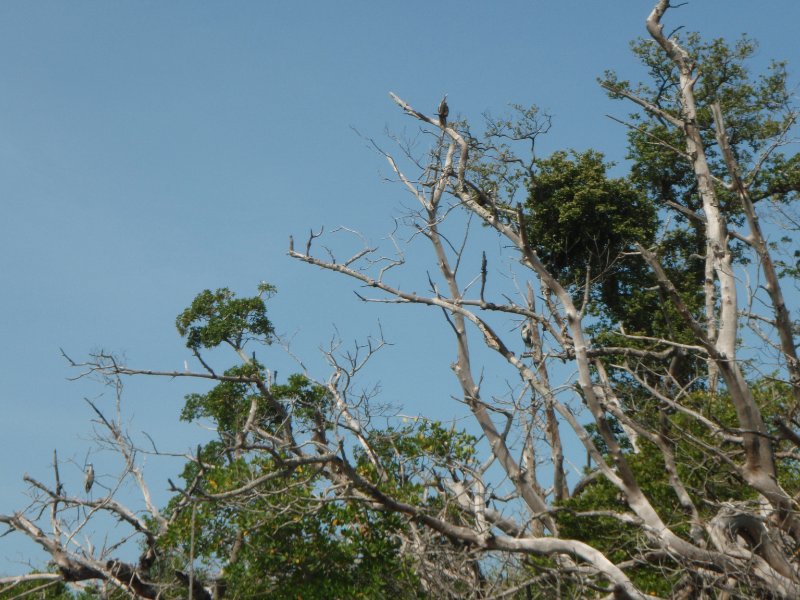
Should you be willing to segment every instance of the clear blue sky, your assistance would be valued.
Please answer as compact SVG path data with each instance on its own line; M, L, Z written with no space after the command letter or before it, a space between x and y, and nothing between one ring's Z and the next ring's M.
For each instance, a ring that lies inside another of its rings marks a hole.
M416 128L387 98L390 90L431 113L445 91L453 113L476 121L484 110L501 114L508 103L537 104L554 115L554 127L541 149L596 147L618 161L624 154L624 131L604 114L624 115L626 106L608 101L594 80L608 67L634 79L640 74L629 53L627 41L642 34L651 2L628 0L385 2L363 0L344 2L0 2L0 335L0 401L3 411L0 512L9 512L24 505L22 474L48 479L53 448L82 466L90 442L89 411L81 399L104 393L99 384L67 382L71 374L59 353L60 346L77 359L100 347L126 354L132 366L180 370L189 356L174 331L174 317L201 289L227 286L245 295L264 279L280 288L270 314L308 363L318 364L316 348L331 338L335 325L347 341L376 331L379 317L394 347L377 362L369 376L383 384L385 401L405 404L409 413L428 410L434 398L440 418L448 416L454 383L447 367L454 353L438 316L403 307L366 307L353 296L354 285L286 258L288 234L301 239L310 227L347 225L378 241L391 228L403 191L382 181L385 164L351 128L384 142L384 129L413 132ZM789 59L791 72L798 73L798 0L696 0L670 14L669 22L712 36L736 37L745 31L762 42L756 66L773 57ZM200 433L195 427L176 424L185 382L131 382L124 401L132 432L148 431L165 449L186 451ZM27 549L4 537L0 542L0 558L20 559ZM168 467L153 467L154 487L164 500ZM431 335L423 356L413 346L423 335ZM288 364L277 348L262 358ZM80 478L77 465L65 475L74 483Z

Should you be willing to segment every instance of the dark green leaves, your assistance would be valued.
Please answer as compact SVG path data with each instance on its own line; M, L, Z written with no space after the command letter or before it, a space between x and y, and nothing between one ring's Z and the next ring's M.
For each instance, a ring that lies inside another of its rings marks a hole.
M649 247L654 238L657 226L657 216L655 206L626 179L607 177L608 164L604 162L602 154L590 150L582 153L558 151L549 157L536 162L537 174L530 191L526 223L529 241L555 277L576 290L582 289L588 272L590 279L603 282L595 290L605 305L616 306L618 296L639 282L642 276L640 264L624 256L639 243Z
M206 290L199 294L192 303L176 320L176 326L181 336L185 337L187 347L193 350L216 347L224 342L240 350L249 339L259 339L263 342L270 343L274 332L272 324L267 317L264 296L269 297L276 289L272 286L263 282L259 287L259 295L251 298L238 298L227 288L221 288L213 292Z

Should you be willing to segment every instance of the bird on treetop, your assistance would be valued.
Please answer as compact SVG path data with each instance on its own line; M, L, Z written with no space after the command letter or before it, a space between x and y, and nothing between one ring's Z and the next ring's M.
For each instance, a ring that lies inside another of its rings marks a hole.
M94 470L93 466L90 462L86 467L85 476L85 480L84 484L85 490L88 495L93 485L94 481Z
M447 94L445 94L439 105L438 110L439 123L441 127L446 127L447 122L447 118L449 114L449 107L446 100L447 98Z

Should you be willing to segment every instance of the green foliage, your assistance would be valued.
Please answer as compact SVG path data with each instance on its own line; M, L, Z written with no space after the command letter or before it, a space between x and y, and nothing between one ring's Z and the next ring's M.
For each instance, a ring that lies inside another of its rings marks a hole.
M647 276L641 261L635 261L623 255L633 250L636 244L651 245L657 228L656 208L624 178L608 178L607 171L610 165L604 162L602 154L591 150L581 153L559 151L547 158L536 161L536 174L526 206L526 225L529 240L552 274L580 295L587 276L600 285L593 285L594 296L617 318L625 317L625 299L633 295Z
M720 38L707 42L692 32L679 40L694 64L702 66L694 92L698 109L697 122L713 171L727 175L717 144L711 106L715 102L719 102L735 157L743 170L742 177L762 159L762 151L779 138L794 119L791 109L792 92L787 86L786 63L775 61L764 75L752 76L747 64L757 50L757 44L745 36L732 45ZM664 120L645 113L631 114L635 127L628 132L633 181L657 201L675 201L695 211L700 207L691 166L684 153L685 149L680 130L666 124ZM680 117L680 85L676 67L651 40L639 40L632 44L633 51L646 67L652 85L635 85L618 79L613 72L606 73L605 82L616 88L629 90L673 115ZM796 199L800 184L800 166L797 153L790 157L776 151L760 165L761 169L751 184L751 195L755 201L768 197L787 202ZM734 220L740 209L729 191L718 185L723 207Z
M45 580L33 580L16 584L0 586L0 600L10 600L18 598L34 598L38 600L89 600L100 597L84 593L73 593L67 585L60 581L53 582Z
M232 434L239 430L246 420L250 405L250 399L255 398L262 407L267 401L252 389L252 384L245 381L221 381L212 390L204 394L194 393L188 394L185 398L186 402L181 413L181 419L185 421L193 421L199 419L208 418L214 420L218 426L220 434ZM260 375L261 369L257 363L248 363L233 367L225 371L224 375L228 377L242 377L247 378Z
M671 412L645 398L628 408L644 426L658 433L671 447L679 476L702 518L708 520L714 516L723 502L758 502L755 492L743 483L735 470L722 456L735 460L741 449L737 443L722 441L692 416L681 412ZM647 552L636 526L623 523L611 516L599 515L597 511L623 513L627 508L616 487L600 476L585 486L580 493L561 504L557 516L561 535L581 540L603 551L614 561L632 560ZM689 536L690 517L680 504L670 483L661 449L647 440L639 439L639 454L628 452L627 458L643 491L668 526L679 535ZM729 398L724 394L715 396L702 392L695 392L683 401L684 405L725 429L735 431L738 420ZM679 574L665 575L671 572L667 561L641 566L631 571L632 580L644 591L653 594L667 596ZM752 387L767 423L775 416L784 414L792 396L787 385L764 379ZM789 494L795 494L800 488L800 466L796 460L785 460L778 463L779 481ZM596 433L592 435L599 448L605 448ZM793 448L789 442L782 442L788 452ZM774 429L769 435L781 438ZM622 437L621 428L616 433Z
M437 462L468 464L475 460L475 437L464 432L446 428L438 421L418 420L397 428L390 427L373 433L369 441L378 454L386 458L389 464L395 464L399 458L406 460L427 459Z
M284 384L270 386L270 395L267 399L250 380L264 380L264 367L255 361L232 367L224 372L225 377L241 377L247 379L242 381L221 381L206 393L193 393L186 395L184 408L181 413L181 420L190 421L209 419L213 421L220 436L225 440L229 440L240 431L248 418L252 402L257 403L256 423L269 429L280 424L274 420L281 417L276 413L275 403L281 403L290 407L295 421L301 424L312 424L316 417L326 414L331 408L329 395L325 387L311 382L306 376L299 374L292 374Z
M328 498L320 487L323 483L318 468L304 465L287 471L268 459L225 461L222 445L212 443L200 454L208 466L202 476L202 485L210 500L198 505L193 518L190 509L183 512L162 541L165 554L177 557L189 555L193 519L195 530L195 554L206 568L225 562L233 555L234 546L241 545L233 561L225 566L229 597L310 598L371 598L391 595L400 598L418 598L414 569L400 554L394 533L405 527L402 519L390 513L370 511L359 503ZM235 489L268 472L280 475L253 488L250 493L230 501L216 500L212 496ZM192 463L183 474L187 482L198 475L198 468Z
M582 284L586 267L591 268L594 274L600 274L613 265L621 253L632 248L633 243L651 240L656 227L655 212L625 179L610 179L606 173L610 165L604 163L602 154L591 150L583 153L558 151L549 157L536 162L537 172L528 203L531 215L527 223L532 242L555 276L561 280Z
M295 421L300 424L311 425L319 415L328 415L332 407L332 400L328 391L325 387L310 380L303 374L293 374L288 377L286 384L272 385L271 392L276 400L290 403Z
M760 184L762 197L769 197L773 200L787 203L798 199L798 191L800 191L800 154L796 154L788 158L783 155L776 156L772 163L772 168L760 174L758 180Z
M585 541L605 553L612 561L617 562L640 557L645 551L639 528L602 513L620 513L625 511L626 506L617 489L606 480L601 478L586 487L580 495L564 502L556 516L561 536ZM631 466L642 485L642 490L658 509L661 516L678 532L687 530L686 517L682 512L672 489L668 483L660 453L651 446L645 444L641 455L629 457ZM634 583L647 593L668 597L678 576L668 577L658 565L650 564L628 572Z
M160 569L166 574L175 568L186 570L187 556L194 555L198 574L214 572L224 565L228 597L306 599L395 597L399 599L420 597L413 567L400 553L396 534L406 526L403 519L391 513L373 511L351 498L337 498L326 490L330 484L319 464L292 465L289 452L231 451L256 401L255 424L268 432L280 429L274 407L279 404L290 414L294 425L305 425L308 430L332 427L333 404L326 388L297 373L292 375L282 384L271 384L265 393L266 370L257 360L248 358L248 362L229 368L210 392L187 394L181 419L211 421L220 438L199 448L198 460L186 463L182 479L206 499L190 507L184 506L176 496L166 509L176 517L167 535L161 539ZM263 284L259 297L239 299L227 289L202 292L177 319L178 329L191 349L212 348L224 342L239 350L249 338L269 342L274 332L262 296L271 294L275 289ZM415 427L404 434L386 433L383 446L387 456L409 455L401 461L424 460L428 452L467 454L467 441L435 424L425 424L419 437ZM399 482L394 473L387 485L402 489L405 497L418 501L420 489L407 481ZM379 479L363 455L357 460L362 476L375 482ZM224 495L234 490L241 490L235 495Z
M250 337L258 338L267 344L271 341L274 331L272 324L267 317L264 297L270 297L275 291L275 287L263 282L259 287L259 295L255 297L237 299L234 293L224 287L213 292L206 290L196 297L189 308L183 311L176 320L176 326L181 336L186 338L186 346L193 350L216 347L224 342L237 349L241 349Z
M446 428L437 421L420 420L407 423L399 427L389 427L371 432L369 442L379 459L385 471L385 479L379 478L374 467L362 449L356 449L358 471L397 499L436 509L439 505L437 496L430 496L427 503L422 501L424 488L421 482L429 480L429 475L439 468L455 469L458 465L463 469L477 468L475 446L477 438L465 432Z
M640 558L647 551L638 526L624 523L612 516L604 516L603 513L621 513L626 511L627 507L618 490L604 478L599 478L586 487L582 493L564 502L557 514L560 535L583 541L602 551L613 561L618 562ZM642 442L640 454L627 456L629 463L637 477L643 492L657 509L664 522L680 535L687 535L689 528L689 519L681 507L665 472L662 453L649 442ZM630 571L631 579L645 592L657 595L668 596L679 576L674 573L669 577L669 560L662 564L645 561L639 568ZM724 482L723 486L715 490L723 501L729 501L739 496L744 488L728 472L725 477L720 477ZM706 468L696 470L690 476L691 483L701 484L707 487L713 485L706 477ZM683 462L680 470L683 477L691 467L691 463Z
M229 597L314 598L345 598L395 596L402 598L416 598L413 572L398 553L397 543L391 534L403 525L395 515L368 511L357 503L326 499L318 487L321 482L316 467L298 467L288 472L269 460L236 461L226 464L217 456L217 466L203 473L203 486L208 494L217 494L238 488L262 474L286 472L259 485L249 493L229 502L212 499L198 505L193 518L190 509L182 513L163 542L165 552L188 557L193 519L195 530L195 554L206 567L225 562L233 555L236 559L225 567ZM192 469L184 475L195 476L196 470Z
M229 597L312 598L371 598L392 596L399 599L423 597L412 563L400 551L397 534L406 530L405 519L393 513L371 510L368 505L346 498L336 499L325 491L329 483L317 465L304 465L287 468L280 461L260 455L232 459L223 442L213 442L201 447L202 471L197 462L187 463L182 476L187 485L199 477L199 488L208 500L196 505L194 517L190 508L184 508L162 541L162 554L180 566L189 554L194 525L194 555L200 560L199 569L209 571L235 554L236 559L225 567ZM377 484L397 498L438 512L442 504L434 497L425 500L419 478L444 463L475 467L475 437L432 422L419 421L373 433L370 441L386 469L386 478L380 479L363 451L357 451L356 468L361 476ZM269 473L273 475L232 500L214 497L239 488ZM298 376L295 381L315 402L322 398L316 389ZM177 497L169 504L168 513L181 506Z
M729 178L717 141L711 106L719 102L735 157L748 184L754 201L769 197L781 203L795 199L800 188L800 164L797 154L789 158L777 151L765 158L763 151L777 142L793 121L785 64L773 63L765 76L753 76L746 65L758 47L746 36L732 45L718 38L707 43L694 33L679 38L699 76L694 89L697 106L697 125L713 172L721 178ZM655 251L669 278L676 287L693 316L701 323L705 320L703 284L706 247L704 227L700 221L687 219L685 212L703 214L692 163L685 150L684 132L663 118L641 111L630 115L628 158L631 162L630 183L653 207L657 207L656 224L659 233L645 244ZM650 277L636 266L627 281L632 285L616 302L597 303L592 308L599 320L592 333L597 344L647 348L646 344L627 341L608 331L621 322L629 333L690 343L693 336ZM611 88L610 97L623 98L619 91L632 93L669 114L683 119L680 81L676 66L651 39L634 42L633 51L647 69L649 84L635 84L621 80L612 72L607 72L603 82ZM704 384L704 369L702 363L677 356L670 372L682 383L699 390ZM743 217L738 199L724 186L715 184L722 210L733 225L741 224ZM785 277L797 273L796 259L779 264ZM744 253L733 244L734 258L742 264L746 261Z

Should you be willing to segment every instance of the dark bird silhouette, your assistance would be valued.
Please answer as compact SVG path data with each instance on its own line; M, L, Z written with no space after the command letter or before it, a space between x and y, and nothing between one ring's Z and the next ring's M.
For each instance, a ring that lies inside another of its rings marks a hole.
M84 484L85 490L88 495L93 485L95 476L93 466L90 462L87 466L85 473L85 480Z
M447 118L449 114L449 107L446 100L447 98L447 94L445 94L439 105L438 110L439 123L441 127L446 127L447 122Z

